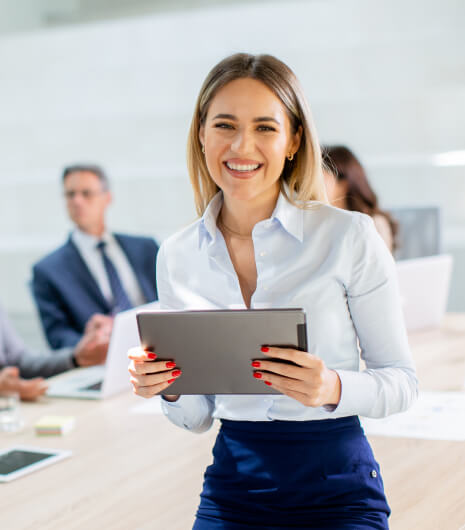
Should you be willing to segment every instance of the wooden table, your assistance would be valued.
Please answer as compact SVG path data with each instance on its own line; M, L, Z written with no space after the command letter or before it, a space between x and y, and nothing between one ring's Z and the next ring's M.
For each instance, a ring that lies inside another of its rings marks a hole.
M465 528L465 442L439 441L416 439L402 439L372 436L370 440L382 470L387 495L392 511L390 525L393 530L457 530ZM440 328L411 333L409 339L416 364L420 390L451 391L465 391L465 314L447 314Z
M16 443L73 450L73 457L7 484L0 484L0 529L5 530L71 530L75 529L98 530L186 530L191 528L201 488L203 470L211 462L211 449L217 429L201 435L192 434L175 427L161 415L133 414L130 409L143 401L128 392L104 401L44 399L35 404L23 404L21 409L28 425L23 432L15 434L0 434L0 448ZM457 530L465 525L465 442L455 442L379 437L370 437L375 453L381 465L388 497L393 512L390 521L392 530ZM465 379L465 314L446 316L441 328L412 334L410 338L422 390L463 390ZM62 437L39 438L33 434L32 423L44 414L75 415L77 424L73 431Z

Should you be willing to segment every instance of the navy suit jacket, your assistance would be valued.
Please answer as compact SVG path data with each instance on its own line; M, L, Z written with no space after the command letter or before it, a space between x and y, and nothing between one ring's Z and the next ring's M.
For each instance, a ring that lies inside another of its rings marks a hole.
M101 292L96 281L93 277L75 245L70 238L65 244L35 264L33 268L32 289L47 340L53 349L75 345L80 339L89 318L96 313L110 314L111 307ZM147 302L157 301L156 276L156 259L158 247L152 238L113 234L116 240L125 254L135 274Z

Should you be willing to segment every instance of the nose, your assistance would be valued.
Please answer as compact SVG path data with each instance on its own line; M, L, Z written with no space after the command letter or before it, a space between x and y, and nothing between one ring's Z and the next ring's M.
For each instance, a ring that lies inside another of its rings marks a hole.
M84 198L82 194L78 192L72 196L72 197L70 201L73 204L79 204L83 202L84 200Z
M234 136L231 146L232 151L242 156L253 152L254 139L253 138L253 133L243 129L242 130L238 130Z

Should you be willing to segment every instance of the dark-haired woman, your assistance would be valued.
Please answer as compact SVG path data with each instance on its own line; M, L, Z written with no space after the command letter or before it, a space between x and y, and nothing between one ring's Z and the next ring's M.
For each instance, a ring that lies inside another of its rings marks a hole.
M371 216L378 232L386 243L391 253L395 248L395 239L397 231L397 224L390 214L379 207L378 199L368 180L366 173L362 165L352 151L345 146L339 145L323 147L322 152L324 165L323 169L329 202L333 205L343 209L361 212Z

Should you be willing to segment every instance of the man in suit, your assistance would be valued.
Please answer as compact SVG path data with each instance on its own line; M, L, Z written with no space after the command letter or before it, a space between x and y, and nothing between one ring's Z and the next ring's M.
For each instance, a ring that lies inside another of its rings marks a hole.
M69 346L74 346L80 339L87 323L93 314L113 315L119 311L157 300L156 279L155 269L158 246L152 238L110 233L106 228L105 215L112 198L107 177L100 167L93 165L76 165L65 168L62 179L67 209L75 227L66 243L33 266L32 288L47 340L53 349Z
M79 366L87 366L101 363L105 360L109 342L111 326L106 318L99 315L92 317L88 324L84 335L75 348L64 348L51 355L50 352L38 354L27 348L11 324L5 313L0 306L0 392L16 392L25 400L35 400L47 390L47 384L43 378L52 376Z

